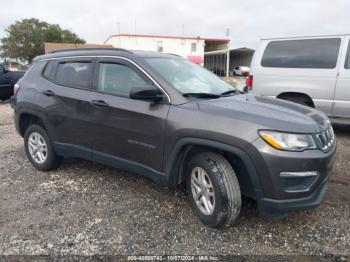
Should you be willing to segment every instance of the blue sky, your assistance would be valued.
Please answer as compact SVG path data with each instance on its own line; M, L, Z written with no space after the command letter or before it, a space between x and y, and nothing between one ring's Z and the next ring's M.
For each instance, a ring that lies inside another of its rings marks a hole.
M344 0L267 0L263 1L255 0L219 0L213 1L185 0L101 0L97 1L75 0L53 0L49 1L39 0L12 0L1 3L0 16L0 38L5 35L4 29L17 20L34 17L52 23L60 24L64 28L71 29L89 43L102 43L109 35L118 33L118 21L122 33L130 33L166 35L182 35L184 30L184 35L189 36L216 37L225 37L226 29L230 28L231 47L237 47L246 46L254 48L261 38L327 34L337 34L350 33L350 1Z

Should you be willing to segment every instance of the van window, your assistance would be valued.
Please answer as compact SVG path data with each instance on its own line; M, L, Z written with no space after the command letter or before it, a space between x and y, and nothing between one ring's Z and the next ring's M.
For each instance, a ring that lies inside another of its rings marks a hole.
M347 51L345 63L345 65L344 65L346 69L350 69L350 42L349 40Z
M191 51L192 53L197 52L197 43L191 43Z
M129 67L122 64L118 64L100 63L99 72L98 86L98 90L107 93L119 96L125 97L129 97L130 92L133 87L145 87L149 85L139 74Z
M163 41L157 41L157 52L163 52L164 48L163 50Z
M311 39L299 40L277 41L273 41L268 44L264 53L261 64L265 67L297 68L325 68L330 69L336 67L337 61L341 40L340 38L329 38L325 39Z
M55 79L55 81L57 84L66 86L82 88L88 88L89 86L89 80L91 75L91 71L92 63L87 61L84 61L80 62L62 62L58 64L58 67Z
M47 63L44 70L43 75L43 77L49 80L54 80L55 74L55 65L56 65L55 61L52 60L48 62Z

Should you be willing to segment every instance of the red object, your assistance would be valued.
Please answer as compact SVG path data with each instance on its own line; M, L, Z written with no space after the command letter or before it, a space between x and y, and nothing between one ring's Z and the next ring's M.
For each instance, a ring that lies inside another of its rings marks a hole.
M203 64L204 62L204 58L201 56L188 56L187 59L194 63L199 64Z
M251 75L249 75L246 81L246 85L248 86L248 90L252 90L253 86L253 76Z

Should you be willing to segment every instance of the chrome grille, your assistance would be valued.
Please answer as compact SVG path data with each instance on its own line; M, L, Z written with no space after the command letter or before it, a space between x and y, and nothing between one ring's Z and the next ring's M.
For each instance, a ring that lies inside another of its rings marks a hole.
M329 128L321 133L316 135L317 140L320 147L322 151L327 151L331 149L335 142L335 136L332 127Z

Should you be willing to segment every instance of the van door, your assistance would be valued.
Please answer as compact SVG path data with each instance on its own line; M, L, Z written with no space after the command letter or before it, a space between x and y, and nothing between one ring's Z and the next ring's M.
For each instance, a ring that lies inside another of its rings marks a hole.
M339 68L339 74L336 87L335 94L333 113L334 117L350 117L350 36L347 36L343 45L342 56Z

